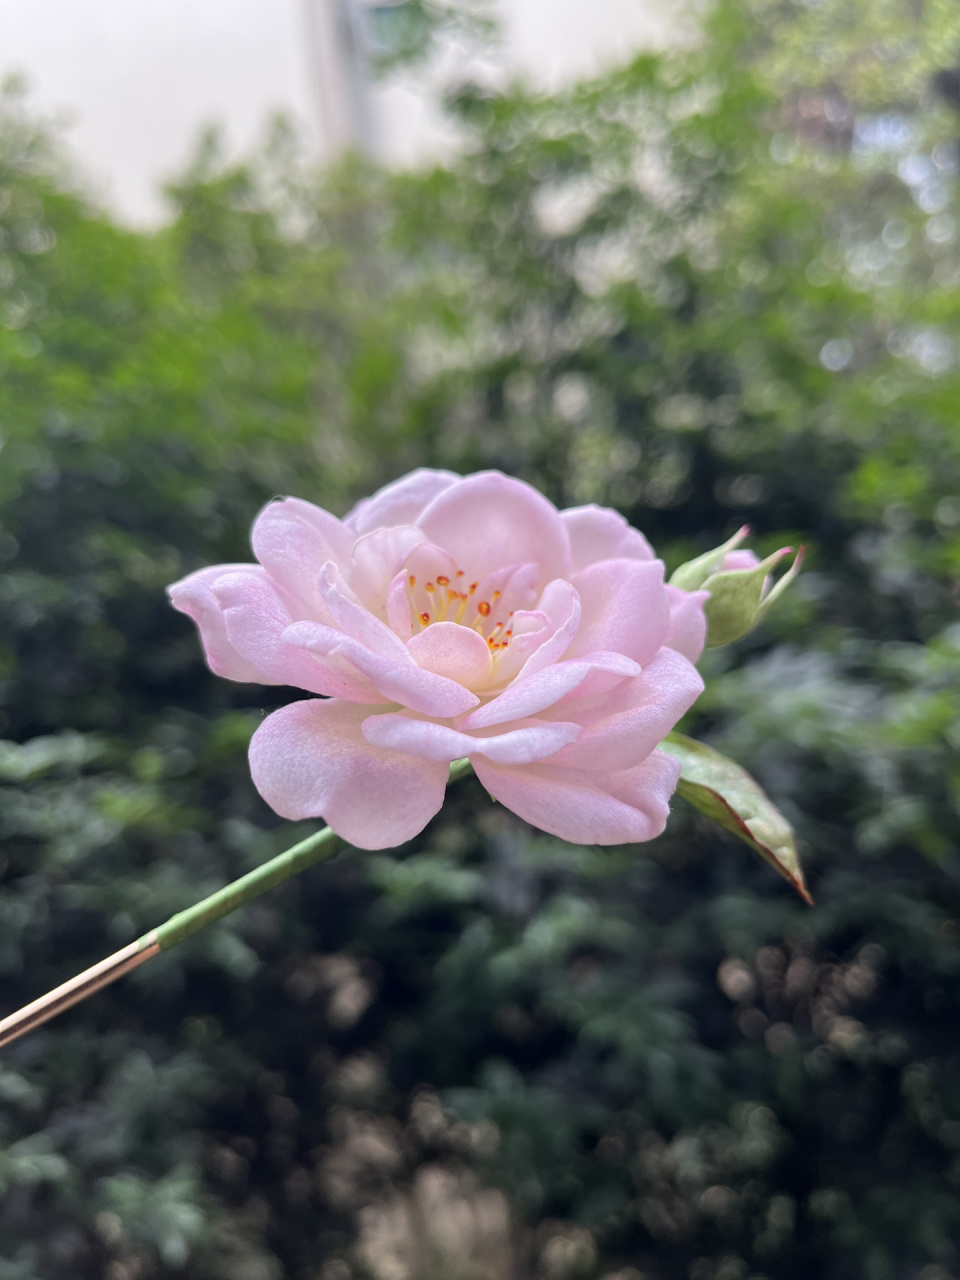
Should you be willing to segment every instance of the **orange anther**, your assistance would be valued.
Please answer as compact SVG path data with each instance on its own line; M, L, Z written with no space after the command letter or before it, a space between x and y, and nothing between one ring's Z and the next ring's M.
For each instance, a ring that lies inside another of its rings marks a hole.
M444 575L438 575L436 580L437 584L444 587L448 586L450 581L448 577Z
M486 617L491 613L491 605L485 601L478 602L477 611L481 616Z
M456 575L458 578L464 576L464 571L460 570L457 570Z
M416 584L416 579L415 575L410 574L408 580L410 588L414 588Z
M419 615L420 622L424 625L428 625L430 622L430 614L426 612L421 612Z
M427 582L425 585L425 590L430 593L433 593L435 589L435 586L433 582Z
M478 582L475 582L470 585L469 590L469 594L473 594L476 590L478 586Z
M502 593L498 590L493 592L492 599L497 601L501 597Z

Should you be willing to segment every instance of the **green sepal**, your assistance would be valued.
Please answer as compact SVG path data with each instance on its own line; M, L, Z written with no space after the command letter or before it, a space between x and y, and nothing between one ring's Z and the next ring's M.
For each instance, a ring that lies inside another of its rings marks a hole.
M773 567L786 555L791 554L792 548L780 548L753 568L720 571L711 575L701 586L711 594L703 606L708 626L706 647L718 647L732 643L747 634L757 623L760 613L764 584Z
M698 590L719 567L728 552L735 549L743 542L750 532L750 525L744 525L725 543L679 566L669 580L670 584L687 591Z
M762 598L755 620L755 624L762 620L776 601L796 578L801 570L805 554L805 549L802 545L798 550L793 563L787 571L777 582L767 595Z
M789 823L750 775L741 767L707 745L679 733L670 733L662 744L668 753L680 760L682 771L676 793L705 815L749 845L784 878L788 881L806 903L813 905L800 865L793 831Z

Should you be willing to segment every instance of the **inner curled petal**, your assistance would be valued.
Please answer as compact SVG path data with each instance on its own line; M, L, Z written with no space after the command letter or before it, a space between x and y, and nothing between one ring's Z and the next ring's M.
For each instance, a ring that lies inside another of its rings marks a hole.
M494 663L493 655L487 642L476 630L445 620L429 626L411 637L407 645L408 650L421 668L456 681L470 689L487 686L493 673Z
M387 621L387 603L390 584L407 561L415 547L424 541L424 534L413 525L402 525L390 528L379 528L360 538L353 548L352 560L346 578L350 588L363 605L382 620Z

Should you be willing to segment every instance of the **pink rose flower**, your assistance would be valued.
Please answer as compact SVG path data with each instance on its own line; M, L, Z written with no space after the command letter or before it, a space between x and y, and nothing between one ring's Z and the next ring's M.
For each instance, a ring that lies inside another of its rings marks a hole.
M694 667L705 642L704 592L687 592L664 584L664 571L644 537L614 511L589 505L560 512L531 486L495 471L461 477L445 471L418 470L358 504L343 520L294 497L269 504L255 521L251 542L259 564L221 565L197 571L169 588L171 602L197 623L211 670L229 679L299 687L315 695L272 713L255 732L249 749L253 781L268 804L286 818L323 817L346 841L369 850L397 845L417 835L442 806L450 761L467 756L491 796L535 826L571 842L605 844L644 841L662 832L681 765L656 748L704 687Z

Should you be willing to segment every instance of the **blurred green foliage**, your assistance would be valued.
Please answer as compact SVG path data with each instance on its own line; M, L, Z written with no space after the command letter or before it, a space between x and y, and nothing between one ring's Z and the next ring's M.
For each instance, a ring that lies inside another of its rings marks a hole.
M0 953L5 1005L12 1009L287 845L307 829L275 821L250 786L244 747L260 716L296 693L220 682L205 671L191 626L164 603L163 585L202 563L247 559L246 531L258 505L280 491L337 509L413 466L500 467L537 483L557 502L616 504L676 566L750 520L761 550L804 541L812 567L759 631L705 661L709 689L687 725L751 769L796 824L818 907L804 908L766 866L678 804L666 837L645 848L576 849L529 830L464 781L426 834L395 857L345 855L196 938L4 1053L0 1078L1 1280L501 1280L675 1280L944 1280L960 1274L960 628L960 260L958 176L960 13L948 4L719 0L692 50L650 57L558 96L463 86L451 102L469 141L459 162L427 174L385 175L355 163L315 176L280 125L248 166L225 166L211 135L171 194L171 225L152 236L121 229L84 199L51 138L12 93L0 109L0 786Z

